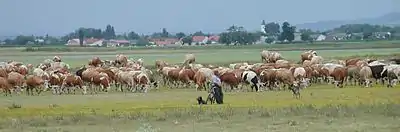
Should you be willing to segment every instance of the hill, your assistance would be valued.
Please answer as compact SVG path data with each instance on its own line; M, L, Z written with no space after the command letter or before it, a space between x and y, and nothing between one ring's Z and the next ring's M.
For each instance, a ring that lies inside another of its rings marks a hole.
M392 12L379 17L373 18L368 18L352 20L345 20L341 21L339 20L325 21L321 21L317 22L300 24L296 25L297 29L303 29L305 28L315 30L324 31L338 27L345 24L370 24L381 25L396 26L400 26L400 12Z

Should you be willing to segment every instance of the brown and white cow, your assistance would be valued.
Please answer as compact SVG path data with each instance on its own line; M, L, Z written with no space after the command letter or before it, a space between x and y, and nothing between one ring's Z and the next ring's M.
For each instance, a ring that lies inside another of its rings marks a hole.
M0 77L0 89L4 91L2 92L4 92L6 96L9 95L11 96L11 87L12 89L11 85L10 85L5 77Z
M33 90L34 88L35 90L36 91L38 95L43 91L45 91L48 86L46 85L48 85L48 81L47 80L43 80L41 77L33 75L29 75L28 77L27 75L26 84L27 87L26 88L27 95L34 95Z
M8 74L7 82L8 80L8 82L11 86L11 87L15 89L18 94L21 90L22 91L23 84L25 83L24 76L17 72L12 72Z
M333 77L335 86L341 88L343 88L345 80L347 76L347 68L343 67L336 67L330 75L331 76Z
M67 74L69 75L66 75L62 83L61 89L63 90L67 90L67 93L70 93L71 89L70 88L72 87L73 94L75 94L76 88L77 87L82 90L82 93L85 94L87 93L87 89L85 85L84 87L84 83L80 76L75 75L71 74Z

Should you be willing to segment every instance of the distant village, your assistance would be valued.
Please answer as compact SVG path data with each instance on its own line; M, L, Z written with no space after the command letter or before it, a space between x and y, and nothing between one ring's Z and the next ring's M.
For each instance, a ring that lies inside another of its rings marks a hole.
M207 34L197 35L195 34L182 37L172 36L174 37L155 37L149 36L145 37L141 36L136 38L145 39L146 43L147 44L139 46L185 46L204 45L208 45L210 44L215 45L222 44L225 42L220 40L223 33L219 34ZM76 34L69 36L68 39L61 42L61 45L71 46L100 47L134 47L139 45L139 39L129 39L125 33L125 37L116 37L109 39L104 39L104 37L83 37L82 46L80 40ZM308 35L307 40L304 39L303 33L298 30L293 32L294 39L290 41L290 43L315 42L322 42L345 41L362 41L365 37L365 33L361 32L354 33L344 32L309 32ZM261 35L250 35L253 37L251 42L247 41L244 43L259 44L268 44L283 43L278 38L280 34L276 33L271 34L266 27L267 26L263 20L259 31L256 32ZM371 32L367 39L374 40L386 40L395 36L399 37L400 36L391 32L387 31L388 32ZM22 42L23 44L18 44L21 45L46 44L54 44L45 37L35 37L33 41L29 39ZM14 42L0 41L0 45L8 44ZM100 36L102 36L102 32L101 29L91 29L95 31L100 30ZM111 27L115 37L114 28ZM236 43L234 39L234 41L227 43ZM191 40L185 42L185 39ZM278 24L278 31L280 30Z

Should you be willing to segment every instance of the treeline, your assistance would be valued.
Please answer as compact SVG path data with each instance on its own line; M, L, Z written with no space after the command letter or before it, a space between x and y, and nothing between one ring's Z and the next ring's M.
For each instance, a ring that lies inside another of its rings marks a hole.
M359 24L348 24L326 31L313 31L309 29L297 29L288 22L283 22L281 26L279 23L273 22L267 23L263 20L264 32L262 31L254 32L248 31L243 27L235 25L229 27L223 32L219 34L212 34L215 35L220 35L219 43L225 44L242 45L247 45L262 41L262 43L292 43L295 39L295 34L300 34L301 41L306 42L311 42L315 40L313 36L321 34L326 35L338 33L352 34L354 36L352 40L372 40L375 33L384 32L390 33L390 36L384 38L387 39L400 39L400 27L394 27L381 25ZM62 37L55 37L47 35L43 36L18 36L13 39L9 39L3 40L2 44L9 45L49 44L56 45L61 45L66 44L68 40L78 38L81 40L88 38L104 39L109 40L111 39L136 40L138 45L149 45L149 38L174 38L181 39L183 44L192 44L192 36L208 36L213 35L198 31L191 34L187 34L180 32L173 34L169 33L165 27L160 32L156 32L150 35L139 34L133 31L127 33L117 34L116 33L112 25L106 25L105 29L87 28L82 27ZM359 33L359 36L355 35Z

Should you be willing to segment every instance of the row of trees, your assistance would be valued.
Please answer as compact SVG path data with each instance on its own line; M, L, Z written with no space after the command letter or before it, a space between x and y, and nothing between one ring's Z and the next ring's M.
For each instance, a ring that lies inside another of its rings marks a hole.
M44 43L49 44L65 44L69 39L80 38L81 41L87 38L107 39L105 40L115 39L136 40L148 44L148 38L175 38L182 39L183 43L188 43L189 45L192 41L192 36L208 36L208 34L198 31L192 34L187 34L180 32L173 34L169 33L165 27L159 32L154 33L150 35L140 35L133 31L117 35L113 26L107 24L105 30L92 28L80 28L60 38L49 36L18 36L14 39L7 39L3 41L7 44L14 44L23 45L31 43L38 43L38 39L44 40ZM285 41L292 42L295 38L296 27L287 22L282 23L282 26L274 22L266 23L263 21L265 33L261 32L252 32L246 31L243 27L234 25L229 27L226 31L220 34L220 43L227 44L252 44L259 40L261 36L267 36L266 42L270 43L274 41ZM378 32L389 32L393 34L400 33L400 27L392 27L380 25L360 24L347 24L325 32L313 31L309 29L301 29L297 30L297 33L301 33L301 40L306 41L313 41L311 35L316 34L340 33L353 34L362 34L361 38L371 38L372 34Z

